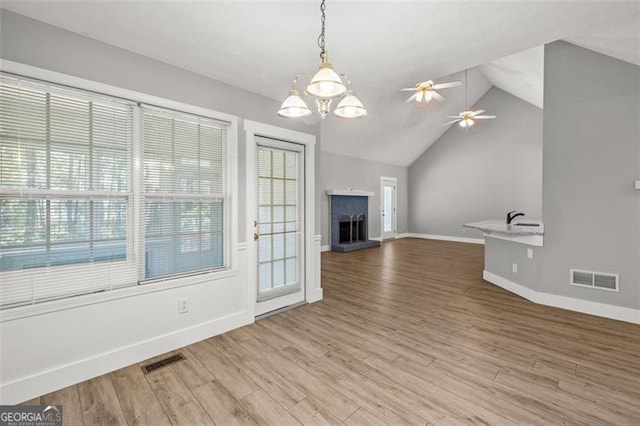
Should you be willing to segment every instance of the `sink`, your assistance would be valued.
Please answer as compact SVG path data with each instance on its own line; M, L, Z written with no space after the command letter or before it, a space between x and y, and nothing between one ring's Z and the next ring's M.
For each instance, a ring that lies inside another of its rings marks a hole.
M536 223L517 223L513 225L516 226L540 226L540 224Z

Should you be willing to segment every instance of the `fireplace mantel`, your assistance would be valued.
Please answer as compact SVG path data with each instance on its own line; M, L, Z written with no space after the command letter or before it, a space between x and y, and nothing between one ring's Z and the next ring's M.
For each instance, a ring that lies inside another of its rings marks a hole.
M325 191L327 195L348 196L365 196L370 197L374 195L374 192L361 190L345 189L329 189Z

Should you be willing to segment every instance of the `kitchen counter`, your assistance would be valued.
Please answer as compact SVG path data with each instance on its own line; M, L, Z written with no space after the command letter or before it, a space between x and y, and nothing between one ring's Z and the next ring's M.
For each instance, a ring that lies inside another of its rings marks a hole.
M476 229L482 231L486 237L497 238L535 246L543 246L544 225L538 220L531 220L523 219L508 225L504 219L500 220L490 220L465 224L463 226L469 228ZM523 225L530 223L540 225L538 226L529 226Z

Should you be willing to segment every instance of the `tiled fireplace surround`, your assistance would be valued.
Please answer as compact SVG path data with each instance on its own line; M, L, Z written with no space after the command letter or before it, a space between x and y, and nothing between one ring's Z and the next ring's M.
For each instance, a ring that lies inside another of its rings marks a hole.
M360 249L379 246L380 242L368 239L368 227L369 215L368 208L369 196L363 194L353 195L341 195L333 194L328 190L330 199L331 241L331 250L341 252L348 252Z

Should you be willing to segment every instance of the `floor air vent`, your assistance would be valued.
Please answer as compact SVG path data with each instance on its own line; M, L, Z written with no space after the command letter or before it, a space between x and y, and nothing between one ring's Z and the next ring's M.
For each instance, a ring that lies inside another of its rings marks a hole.
M142 367L143 373L147 374L151 373L157 370L162 368L187 359L181 354L183 353L178 353L178 354L170 356L161 360L148 364Z
M571 269L571 277L570 284L580 286L582 286L611 291L619 291L619 275L615 274L602 273L582 270Z

